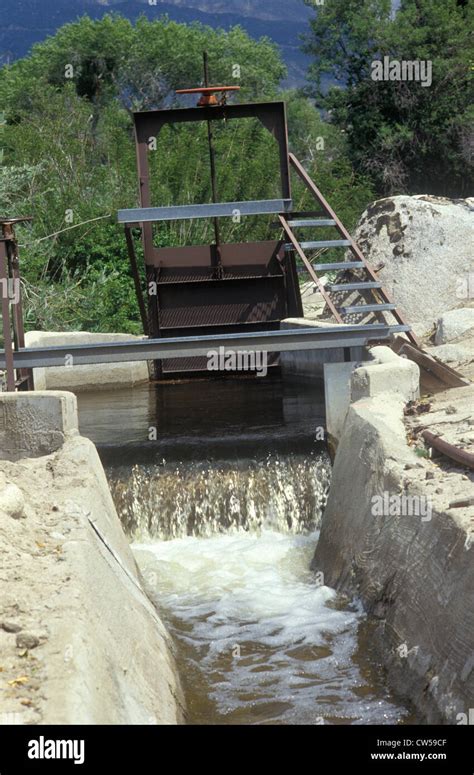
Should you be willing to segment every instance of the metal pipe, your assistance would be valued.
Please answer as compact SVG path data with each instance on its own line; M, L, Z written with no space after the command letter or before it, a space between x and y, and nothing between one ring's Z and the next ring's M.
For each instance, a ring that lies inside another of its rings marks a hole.
M423 439L432 447L443 454L461 465L474 470L474 454L458 448L442 439L442 438L427 430L424 430L422 434Z
M7 390L11 392L15 391L15 372L13 354L13 343L11 331L10 312L10 303L8 286L9 276L8 269L7 242L4 236L0 241L0 288L2 316L4 347L4 355L2 367L6 369L6 378Z
M125 235L128 253L135 289L144 334L148 336L149 332L148 317L140 279L131 230L127 225L125 228Z
M216 175L215 151L213 141L212 125L210 120L207 120L207 127L211 177L212 201L218 203ZM223 269L221 252L220 247L221 244L218 218L213 218L216 249L216 270L215 275L218 280L223 276ZM207 51L203 51L204 78L204 86L209 87L209 79L208 56Z

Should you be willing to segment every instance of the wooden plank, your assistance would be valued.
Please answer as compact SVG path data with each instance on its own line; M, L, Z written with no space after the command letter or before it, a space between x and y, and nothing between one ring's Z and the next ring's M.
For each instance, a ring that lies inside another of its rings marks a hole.
M391 347L397 354L405 356L419 365L423 369L436 378L445 385L449 387L463 387L472 383L456 371L424 351L420 348L415 347L409 343L402 336L397 336L392 343Z

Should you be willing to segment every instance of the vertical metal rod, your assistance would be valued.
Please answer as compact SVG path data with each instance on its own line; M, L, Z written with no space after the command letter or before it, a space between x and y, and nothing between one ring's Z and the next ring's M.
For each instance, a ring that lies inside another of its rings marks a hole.
M6 243L5 238L0 239L0 287L4 345L7 379L7 391L15 392L15 374L13 356L13 345L11 332L10 313L10 304L8 288L8 278L7 255Z
M145 335L149 336L149 329L147 313L137 264L133 239L130 227L126 226L125 229L125 235L127 247L135 288L143 330Z
M210 161L212 199L213 203L218 203L217 192L215 150L213 140L212 124L210 120L207 120L208 141ZM217 265L216 274L219 279L223 274L222 263L220 233L218 218L213 218L216 249L216 253ZM209 81L208 54L205 50L203 53L204 77L204 86L209 87Z
M18 247L14 233L12 228L12 235L10 241L6 243L9 276L12 280L14 297L12 304L13 330L14 349L18 350L25 347L25 338L23 316L23 308L22 299L19 260ZM19 389L34 390L33 369L17 369L17 377L19 381Z
M14 326L13 331L14 345L16 350L25 346L24 339L24 335L23 318L21 312L21 292L19 268L18 254L16 245L13 236L6 244L8 275L12 282L13 286L13 291L14 297L12 301Z
M155 339L162 338L162 333L160 327L160 310L158 292L158 284L160 269L154 266L147 265L146 270L147 286L149 303L150 319L150 326L149 337ZM163 373L163 361L160 359L153 361L152 374L154 379L161 380ZM150 283L154 284L156 289L156 293L150 294Z
M6 240L7 269L8 275L13 286L12 314L14 351L16 351L25 347L25 337L23 315L23 305L21 287L21 282L18 245L14 229L14 223L4 222L2 225L3 236ZM34 380L33 369L16 369L17 385L19 390L34 390ZM32 219L28 217L21 219L13 219L19 222L21 220L27 221Z

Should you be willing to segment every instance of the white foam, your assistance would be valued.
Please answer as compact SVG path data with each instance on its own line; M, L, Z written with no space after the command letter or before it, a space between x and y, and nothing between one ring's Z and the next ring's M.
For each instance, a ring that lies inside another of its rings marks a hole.
M135 544L133 548L149 586L153 588L157 601L179 621L175 634L194 655L193 659L209 680L209 695L221 717L251 719L256 712L265 721L277 718L280 723L315 723L315 719L337 715L359 723L375 714L373 721L383 722L385 713L394 721L399 710L383 700L381 709L377 697L361 700L354 688L364 684L352 659L355 650L358 615L354 610L338 610L335 591L317 583L308 569L318 535L295 535L266 531L256 535L241 531L207 538L190 537L148 544Z

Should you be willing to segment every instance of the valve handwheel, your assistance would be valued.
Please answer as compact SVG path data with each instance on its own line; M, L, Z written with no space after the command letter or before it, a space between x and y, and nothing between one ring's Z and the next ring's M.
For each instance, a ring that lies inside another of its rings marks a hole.
M201 87L176 90L176 94L202 94L198 102L198 106L207 106L226 105L226 93L232 91L236 91L240 90L240 86L232 85L234 86L205 86ZM222 93L220 101L215 94Z

